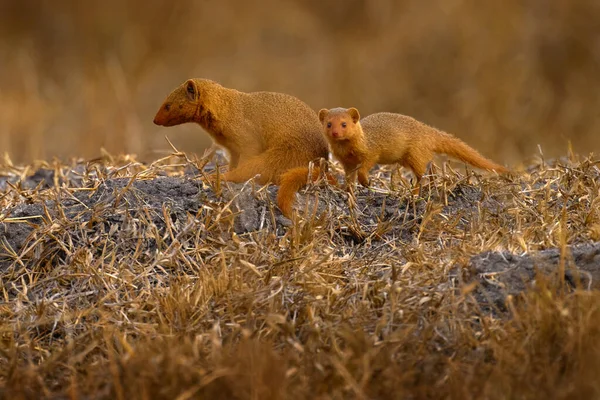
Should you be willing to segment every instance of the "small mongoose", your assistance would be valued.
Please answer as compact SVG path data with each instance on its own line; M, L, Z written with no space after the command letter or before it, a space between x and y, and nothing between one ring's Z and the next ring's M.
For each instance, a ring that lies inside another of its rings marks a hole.
M190 122L196 122L209 133L215 143L225 148L229 154L229 170L221 176L225 181L243 182L259 175L257 182L262 185L269 183L280 184L277 201L279 207L287 218L291 218L292 207L296 192L307 183L309 162L328 157L327 142L322 134L322 126L315 111L299 99L287 94L271 92L257 92L247 93L224 87L213 81L205 79L189 79L170 93L158 111L154 119L155 124L163 126L172 126Z
M362 186L369 187L368 173L375 164L399 164L412 170L416 178L415 192L420 193L420 181L435 153L443 153L479 168L503 173L508 172L506 168L489 160L459 139L447 133L434 128L405 115L383 112L370 115L361 120L357 108L336 108L330 109L320 109L319 118L322 124L333 155L341 162L346 174L346 185L351 189L357 179Z

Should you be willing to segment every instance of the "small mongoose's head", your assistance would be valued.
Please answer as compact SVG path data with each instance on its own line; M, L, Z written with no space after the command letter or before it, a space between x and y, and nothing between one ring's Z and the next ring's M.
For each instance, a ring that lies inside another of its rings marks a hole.
M155 117L153 122L158 125L165 126L172 126L190 122L197 122L201 117L202 110L206 89L209 87L219 85L214 82L204 79L189 79L170 93L159 109Z
M319 112L319 118L324 127L325 134L328 140L337 141L346 140L355 135L357 124L359 127L360 114L356 108L351 108L347 109L343 108L335 108L333 109L321 109Z

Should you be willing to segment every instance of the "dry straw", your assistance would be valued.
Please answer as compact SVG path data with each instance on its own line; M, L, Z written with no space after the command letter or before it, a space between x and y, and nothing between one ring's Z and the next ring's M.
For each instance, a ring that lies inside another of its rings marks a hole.
M515 177L482 176L461 166L435 168L421 198L411 196L399 171L381 168L373 173L373 190L359 189L354 198L324 182L309 186L299 198L299 218L293 226L285 223L273 202L276 188L221 183L216 193L198 178L197 169L205 164L174 149L174 154L147 166L130 157L106 154L97 160L15 166L6 158L2 167L0 285L0 398L88 398L145 399L239 398L265 399L318 398L596 398L599 394L600 299L597 292L573 288L563 277L573 266L570 245L600 241L600 162L594 158L539 162ZM475 271L470 257L489 251L532 254L547 248L558 248L559 262L524 285L530 289L500 302L487 302L493 289L503 294L511 288L505 272Z

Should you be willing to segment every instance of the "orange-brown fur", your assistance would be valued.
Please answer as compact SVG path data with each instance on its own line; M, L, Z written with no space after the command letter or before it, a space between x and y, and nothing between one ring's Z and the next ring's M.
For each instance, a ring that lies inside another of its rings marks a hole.
M280 189L277 198L277 202L283 214L291 218L293 210L293 203L296 192L306 185L308 178L313 182L318 180L321 170L319 166L315 165L312 170L312 174L310 178L308 176L309 172L310 172L308 167L299 167L291 169L282 175L280 183ZM330 184L335 185L338 183L335 177L329 173L325 171L325 177Z
M410 117L399 114L382 112L370 115L361 120L357 108L336 108L331 110L323 109L319 111L319 118L323 125L325 134L333 154L342 164L346 173L347 183L349 187L355 184L357 177L360 185L369 186L368 173L375 164L399 164L412 170L417 180L416 190L419 190L419 183L435 153L443 153L479 168L503 173L508 172L506 168L487 159L475 150L456 137L420 122Z
M243 182L258 175L257 180L260 185L270 183L281 184L278 195L278 205L286 216L290 217L296 191L307 182L309 162L328 155L327 143L321 132L322 127L316 114L309 106L297 98L283 93L265 92L246 93L224 87L215 82L204 79L189 79L170 93L155 116L154 124L165 126L172 126L190 122L196 122L209 133L215 143L225 148L230 156L229 170L222 176L225 181Z

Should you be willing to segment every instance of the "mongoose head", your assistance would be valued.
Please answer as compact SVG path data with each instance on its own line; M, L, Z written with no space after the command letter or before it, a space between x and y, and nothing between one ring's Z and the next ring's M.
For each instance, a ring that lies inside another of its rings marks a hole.
M355 133L356 129L356 125L359 125L360 115L356 108L351 108L347 109L343 108L335 108L333 109L321 109L319 112L319 118L324 128L325 135L328 140L337 141L346 140L352 137Z
M217 83L206 79L189 79L170 93L159 109L153 121L155 124L168 127L189 122L202 122L206 117L207 110L205 104L212 88L219 85Z

